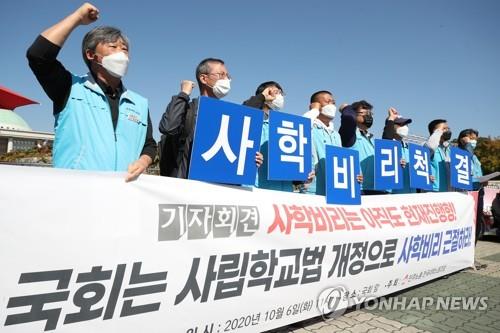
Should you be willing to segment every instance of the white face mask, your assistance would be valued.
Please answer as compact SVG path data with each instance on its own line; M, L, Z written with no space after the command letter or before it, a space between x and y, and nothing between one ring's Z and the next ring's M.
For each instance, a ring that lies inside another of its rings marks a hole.
M284 96L280 94L277 94L274 100L268 103L268 106L273 110L279 110L283 109L284 105Z
M129 60L128 56L123 52L117 52L103 57L101 65L106 69L109 74L117 78L122 78L126 73L128 68Z
M230 84L231 80L229 79L218 79L212 89L212 90L215 96L219 99L220 99L226 96L229 92L231 88Z
M397 128L396 132L400 137L405 138L408 136L409 131L409 127L406 125L404 126L400 126L402 127Z
M331 119L332 119L335 117L336 113L336 106L333 104L327 104L321 108L321 114Z

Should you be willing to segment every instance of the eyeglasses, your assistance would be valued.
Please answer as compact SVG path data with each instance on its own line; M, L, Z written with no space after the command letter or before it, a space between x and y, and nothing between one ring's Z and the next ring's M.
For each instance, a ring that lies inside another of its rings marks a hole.
M217 75L217 78L220 79L227 79L231 80L231 77L229 73L226 73L222 72L220 73L203 73L206 75Z

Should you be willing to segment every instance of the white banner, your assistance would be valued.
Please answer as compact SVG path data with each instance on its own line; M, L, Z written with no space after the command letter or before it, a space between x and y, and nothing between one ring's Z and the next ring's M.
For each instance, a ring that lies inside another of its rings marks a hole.
M123 174L87 172L38 168L0 166L0 331L11 332L192 332L259 332L324 314L365 300L414 286L472 265L474 254L473 199L462 193L433 193L402 195L364 196L360 206L326 205L324 197L217 185L193 181L143 175L137 182L125 183Z

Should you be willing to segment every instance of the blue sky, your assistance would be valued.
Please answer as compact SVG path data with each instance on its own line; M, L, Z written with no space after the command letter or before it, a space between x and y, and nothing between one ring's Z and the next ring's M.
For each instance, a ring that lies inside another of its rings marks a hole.
M158 123L172 95L178 93L181 79L195 80L194 71L199 61L206 57L216 57L224 59L233 78L231 91L225 100L240 103L252 95L260 82L271 80L279 81L287 93L284 111L297 114L307 111L310 96L314 91L326 89L333 92L339 104L365 99L374 105L375 117L373 131L378 138L381 134L388 107L396 107L404 117L412 117L411 133L427 135L427 123L434 118L447 118L456 138L461 129L472 127L478 129L481 135L500 136L500 1L490 0L430 0L408 1L395 0L361 1L228 1L127 1L110 0L93 2L101 11L100 20L92 25L77 27L58 56L66 68L79 75L87 72L79 51L83 35L95 25L113 25L121 28L131 39L131 63L124 81L127 87L137 91L149 99L155 137L159 138ZM38 34L79 7L82 2L57 0L5 0L0 3L0 39L2 46L0 53L0 84L38 101L41 105L22 107L16 110L35 130L53 131L52 105L28 67L25 55L26 50ZM338 129L339 118L335 122Z

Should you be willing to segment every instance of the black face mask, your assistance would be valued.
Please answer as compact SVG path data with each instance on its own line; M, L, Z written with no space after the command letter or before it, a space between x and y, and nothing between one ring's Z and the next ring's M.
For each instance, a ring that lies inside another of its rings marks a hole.
M373 116L369 114L368 115L364 115L363 117L364 121L363 122L366 127L369 128L372 126L373 122Z
M447 131L442 134L442 139L445 141L449 141L451 139L452 133L451 131Z

